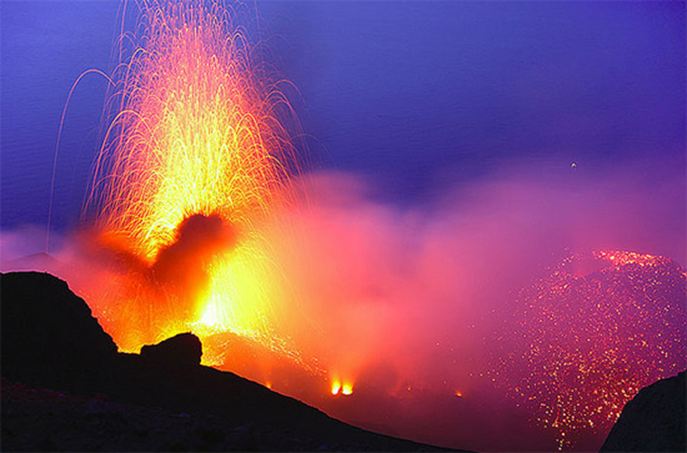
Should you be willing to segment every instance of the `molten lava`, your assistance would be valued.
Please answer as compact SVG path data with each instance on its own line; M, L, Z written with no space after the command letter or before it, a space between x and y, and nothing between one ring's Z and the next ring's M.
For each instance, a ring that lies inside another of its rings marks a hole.
M199 334L229 331L283 347L272 333L272 300L276 299L279 272L271 260L269 245L260 233L260 225L268 219L275 208L288 199L287 181L296 168L294 147L277 111L289 106L277 83L270 83L266 68L255 60L253 50L241 29L233 24L233 13L220 2L152 2L142 2L135 35L122 35L120 61L112 75L113 87L105 108L109 123L95 166L94 180L85 210L94 211L101 242L130 261L138 261L141 271L130 274L124 293L118 292L101 319L122 349L135 350L144 342L156 341L178 330L192 330ZM210 351L210 361L222 359ZM134 45L127 50L128 39L133 39Z
M346 396L350 396L353 392L353 385L351 382L343 381L335 378L331 384L331 394L334 396L341 395Z

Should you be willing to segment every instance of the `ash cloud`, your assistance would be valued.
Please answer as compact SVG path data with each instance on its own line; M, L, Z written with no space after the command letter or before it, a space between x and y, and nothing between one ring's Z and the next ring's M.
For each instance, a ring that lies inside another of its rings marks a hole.
M233 226L223 221L221 217L214 215L207 216L198 214L187 218L178 226L175 241L169 245L161 249L147 272L153 284L175 293L175 299L184 305L183 310L183 319L193 321L194 307L193 299L207 284L209 278L208 267L214 258L230 250L236 245L237 233Z
M171 318L181 327L195 320L195 298L206 286L209 280L209 265L215 257L230 252L240 235L235 227L218 216L197 214L186 218L177 228L175 240L161 249L151 262L140 257L131 250L123 238L104 235L97 229L86 227L61 235L52 234L50 254L45 252L45 231L33 226L4 232L0 236L2 247L0 266L1 270L38 270L50 272L66 280L74 290L87 300L106 330L121 340L121 332L132 331L124 344L118 344L124 350L135 350L142 344L157 341L161 326Z

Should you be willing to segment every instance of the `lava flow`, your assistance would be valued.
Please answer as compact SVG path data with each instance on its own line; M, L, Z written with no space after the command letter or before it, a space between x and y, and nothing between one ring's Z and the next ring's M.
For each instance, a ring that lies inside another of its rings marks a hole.
M135 350L145 342L157 341L178 330L192 330L200 335L221 332L232 332L279 348L285 345L271 330L272 306L279 274L269 257L269 246L260 233L260 226L281 203L288 199L287 182L297 169L294 147L287 131L279 119L280 113L289 112L289 105L278 84L270 82L268 68L260 63L242 29L234 24L233 12L221 2L142 2L135 33L120 36L120 61L112 75L112 88L104 111L109 122L95 166L94 179L85 210L94 214L99 243L128 261L137 263L122 290L112 294L100 312L103 323L123 350ZM221 351L208 351L205 362L221 361Z

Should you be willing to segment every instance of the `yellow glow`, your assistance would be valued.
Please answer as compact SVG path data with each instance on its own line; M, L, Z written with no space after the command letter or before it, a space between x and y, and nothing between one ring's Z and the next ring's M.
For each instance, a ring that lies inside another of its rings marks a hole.
M332 395L336 396L337 395L350 396L353 392L353 384L348 381L344 381L339 378L334 378L331 383L331 387L330 391Z
M201 333L208 331L228 331L260 340L267 336L270 331L271 308L270 301L275 297L270 286L269 269L266 258L261 254L259 249L249 243L241 245L235 250L211 264L210 281L207 290L198 296L198 320L196 330Z
M219 216L224 223L236 229L237 243L233 249L205 264L210 280L199 285L199 294L191 295L193 320L184 317L174 307L178 300L165 295L165 288L156 295L165 299L154 303L165 308L155 310L152 337L190 329L200 335L227 331L250 337L271 346L284 344L273 333L272 302L278 299L276 282L280 273L270 255L270 247L258 228L288 196L287 182L296 165L294 145L274 112L281 107L289 109L287 100L277 87L257 78L248 40L231 22L231 14L218 2L143 2L136 50L116 68L112 78L115 88L105 108L112 119L96 161L94 179L86 206L97 206L97 221L104 238L115 238L140 259L152 266L161 250L175 242L178 226L192 215ZM132 318L149 316L154 308L133 305L139 313L112 310L113 316L120 316L114 336L120 342L137 348ZM221 363L221 354L209 350L206 361ZM150 293L131 296L153 304Z

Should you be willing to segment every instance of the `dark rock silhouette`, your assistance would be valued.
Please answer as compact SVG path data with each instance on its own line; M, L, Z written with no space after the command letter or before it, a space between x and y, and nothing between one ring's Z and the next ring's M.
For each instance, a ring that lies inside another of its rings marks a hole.
M191 334L181 334L155 345L142 348L141 355L117 353L114 342L100 327L83 300L72 293L64 282L48 274L30 272L0 274L2 329L2 450L136 451L151 450L271 450L403 451L434 450L438 448L373 433L337 421L318 410L231 373L199 365L202 348L199 340Z
M92 315L90 309L84 301L72 293L65 282L45 274L32 273L11 273L2 275L0 282L1 307L2 375L25 383L46 386L51 385L66 389L90 388L101 378L100 371L108 367L116 357L117 348L111 337L104 332Z
M676 376L658 381L644 388L631 400L627 403L615 425L614 425L600 451L635 452L639 451L648 452L682 452L687 451L686 433L687 429L686 410L686 386L685 371Z
M191 333L182 333L161 342L155 345L146 345L142 347L140 353L141 359L147 363L157 366L171 368L199 366L200 365L202 353L202 345L199 339Z

